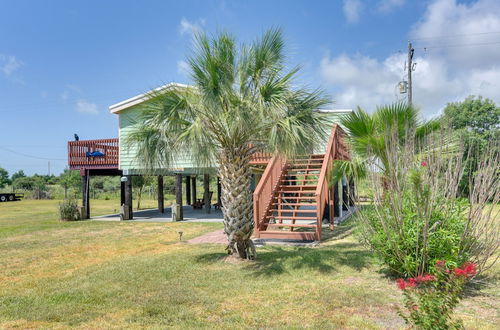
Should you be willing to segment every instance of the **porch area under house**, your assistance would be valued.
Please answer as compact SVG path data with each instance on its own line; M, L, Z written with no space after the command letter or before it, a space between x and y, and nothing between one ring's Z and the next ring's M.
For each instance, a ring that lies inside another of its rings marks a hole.
M335 219L340 219L342 212L349 212L354 204L354 183L346 180L330 186L328 175L335 160L350 159L344 132L340 126L333 124L327 144L323 153L318 152L299 156L292 160L284 159L260 152L253 155L251 162L254 172L253 177L254 237L264 239L321 241L323 227L327 226L333 229ZM90 218L89 182L92 176L101 175L121 176L120 214L99 217L99 220L124 220L149 221L170 221L172 211L164 206L163 177L167 175L175 176L175 194L176 204L181 205L179 219L190 221L222 221L221 202L221 185L217 179L217 192L211 192L209 188L210 173L215 173L215 169L177 169L159 170L154 173L157 177L158 209L135 212L132 209L132 176L141 174L131 174L119 168L120 146L120 139L101 139L97 140L68 141L68 164L70 169L79 170L82 178L82 218ZM195 176L203 176L203 199L197 199ZM191 206L200 202L204 205L202 209L195 209Z

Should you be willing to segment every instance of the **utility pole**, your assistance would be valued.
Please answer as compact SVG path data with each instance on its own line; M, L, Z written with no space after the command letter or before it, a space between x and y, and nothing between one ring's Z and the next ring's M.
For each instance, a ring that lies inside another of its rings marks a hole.
M50 161L48 161L48 176L50 176Z
M413 49L411 41L409 41L408 44L408 51L407 70L408 90L408 105L412 106L412 75L413 65L412 61L414 53L414 49Z

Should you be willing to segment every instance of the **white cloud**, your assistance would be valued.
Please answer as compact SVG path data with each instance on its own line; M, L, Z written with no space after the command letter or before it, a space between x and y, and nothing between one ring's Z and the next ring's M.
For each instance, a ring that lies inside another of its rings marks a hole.
M81 113L92 114L98 114L98 109L96 104L83 99L79 99L76 103L76 110Z
M483 42L487 43L494 39L498 40L500 34L486 33L500 31L500 2L488 0L480 0L470 5L458 4L452 0L437 0L430 4L421 20L411 28L410 36L416 40L414 61L417 65L413 76L414 104L420 107L425 116L431 116L437 113L449 102L461 100L469 95L483 95L500 103L500 65L497 60L500 56L500 48L498 44L492 45L431 48L431 46L446 45L460 45ZM378 105L389 103L406 98L406 94L399 94L396 88L398 82L405 77L404 66L406 54L394 53L381 60L360 54L332 56L328 54L324 56L320 64L320 71L325 83L333 89L336 106L340 108L354 108L359 105L370 112ZM437 39L415 39L451 35L447 40ZM429 44L428 52L422 48Z
M360 18L360 14L363 6L360 0L344 0L343 3L343 11L345 16L348 23L354 23L358 22Z
M188 75L190 71L190 67L188 63L185 61L181 60L177 62L177 72L180 74L184 75Z
M7 78L9 76L21 67L23 63L19 60L15 56L11 55L0 54L0 71L2 71Z
M196 22L191 22L184 17L182 17L179 28L180 34L183 35L188 34L193 35L198 32L201 31L202 27L205 23L204 19L199 20Z
M378 6L378 10L381 12L386 13L390 12L395 9L402 7L405 4L406 0L380 0Z

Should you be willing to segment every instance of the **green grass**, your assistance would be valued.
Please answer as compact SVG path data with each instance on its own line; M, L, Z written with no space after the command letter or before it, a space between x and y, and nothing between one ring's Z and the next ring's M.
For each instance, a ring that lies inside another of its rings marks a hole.
M395 311L402 298L392 280L384 276L371 254L352 237L352 224L341 225L319 248L269 246L258 249L258 260L253 262L229 263L224 261L224 247L220 245L191 245L178 241L177 231L182 230L186 239L221 228L221 223L142 223L85 221L67 223L56 221L57 201L27 201L0 204L0 328L191 328L301 328L307 326L317 328L383 329L406 327ZM458 312L469 328L494 328L500 321L498 315L498 291L493 287L489 287L464 300ZM92 201L96 212L108 213L116 201Z

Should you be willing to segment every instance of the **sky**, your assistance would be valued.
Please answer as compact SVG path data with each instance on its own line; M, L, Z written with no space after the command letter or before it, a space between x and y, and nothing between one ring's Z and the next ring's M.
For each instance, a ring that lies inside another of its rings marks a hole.
M82 139L110 138L118 136L118 118L107 109L111 105L169 82L190 83L185 60L191 49L193 34L199 32L214 34L220 31L229 31L242 43L250 43L271 27L283 28L289 66L301 65L298 83L325 90L332 99L332 108L355 108L359 106L370 112L378 106L404 99L406 95L398 93L396 86L403 79L408 40L412 41L415 48L414 104L419 107L423 118L437 116L447 103L463 100L467 95L483 95L500 104L500 0L457 1L453 0L412 1L408 0L260 1L217 0L187 1L52 1L0 0L0 166L12 173L22 169L27 174L59 174L67 165L67 143L76 132Z

